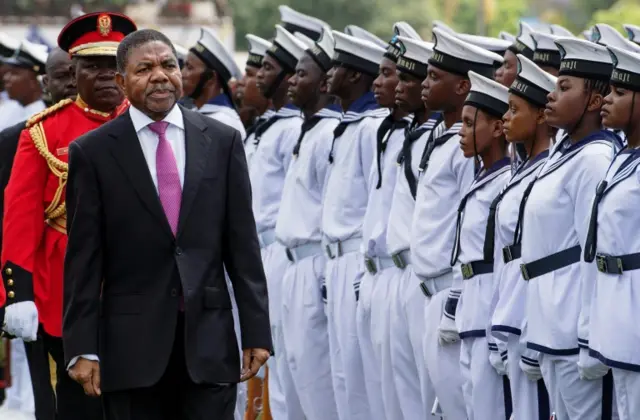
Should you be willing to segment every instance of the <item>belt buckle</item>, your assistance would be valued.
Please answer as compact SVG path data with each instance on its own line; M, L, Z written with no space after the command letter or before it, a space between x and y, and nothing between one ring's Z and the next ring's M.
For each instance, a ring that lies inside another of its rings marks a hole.
M404 269L406 268L406 264L400 253L396 253L391 256L393 262L396 267L400 269Z
M521 272L524 280L527 281L531 280L530 279L530 277L526 264L521 264L520 267Z
M468 263L469 264L462 264L461 266L462 274L464 279L467 280L475 276L475 275L472 264Z
M421 282L420 284L420 288L422 292L427 298L431 298L433 295L429 290L427 286L424 282Z
M377 271L376 265L374 260L368 257L365 257L365 266L367 270L370 274L374 275L378 272Z
M513 257L512 253L511 248L510 246L506 246L502 249L503 259L506 264L512 261L513 261Z
M333 259L336 257L334 257L331 249L331 245L329 244L328 243L325 247L326 252L329 259Z
M342 242L343 241L339 241L338 243L337 241L337 256L340 257L343 255Z
M290 262L295 262L291 249L287 247L285 251L287 257Z
M621 258L612 257L604 255L596 255L596 262L598 271L609 274L615 274L622 275L624 270ZM608 264L612 262L615 264Z

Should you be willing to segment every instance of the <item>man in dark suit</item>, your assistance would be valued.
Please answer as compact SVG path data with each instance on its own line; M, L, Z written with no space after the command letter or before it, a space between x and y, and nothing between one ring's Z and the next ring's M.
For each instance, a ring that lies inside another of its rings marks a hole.
M129 112L72 142L69 149L69 177L67 189L68 245L65 263L63 340L70 376L83 385L87 395L102 395L107 420L165 420L233 419L237 381L252 378L269 356L272 348L266 286L252 209L250 186L242 139L235 129L175 105L182 94L181 76L173 45L161 32L143 29L127 36L117 48L118 82L131 102ZM224 275L225 267L233 285L240 317L243 363L241 372L230 301Z

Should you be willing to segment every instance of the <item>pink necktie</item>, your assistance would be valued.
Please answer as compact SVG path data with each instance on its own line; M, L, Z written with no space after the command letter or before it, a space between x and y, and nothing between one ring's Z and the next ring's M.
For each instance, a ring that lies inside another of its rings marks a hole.
M173 234L176 235L177 231L180 209L181 205L182 191L178 169L175 156L165 134L169 123L164 121L157 121L148 125L149 129L159 136L159 141L156 153L156 166L159 196L162 205Z

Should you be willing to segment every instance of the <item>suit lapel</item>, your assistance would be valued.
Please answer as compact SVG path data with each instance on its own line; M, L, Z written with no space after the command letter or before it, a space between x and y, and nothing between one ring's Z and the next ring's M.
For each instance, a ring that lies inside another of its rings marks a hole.
M209 156L211 156L210 147L215 144L212 140L210 136L206 135L207 126L201 119L199 115L190 111L181 108L184 120L185 128L185 140L186 158L184 184L182 198L177 237L183 230L190 211L198 191L199 185L207 165Z
M114 129L109 135L115 139L111 151L119 165L129 180L144 205L148 210L158 221L166 233L173 237L173 235L148 168L148 164L143 153L136 133L128 111L119 118L118 117L119 124L114 124Z

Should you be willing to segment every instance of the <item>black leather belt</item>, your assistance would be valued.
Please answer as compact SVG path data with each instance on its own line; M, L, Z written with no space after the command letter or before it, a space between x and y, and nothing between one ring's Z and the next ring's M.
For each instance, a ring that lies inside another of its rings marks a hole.
M512 261L521 257L521 244L519 244L515 245L507 246L502 249L503 259L504 263L506 264Z
M572 247L526 264L521 264L521 270L523 278L527 281L568 266L580 261L581 257L581 249L580 245Z
M472 278L477 275L492 273L494 268L493 262L478 261L474 261L474 262L463 264L461 266L462 275L464 280L468 280Z
M640 253L633 253L635 254L630 254L618 256L610 256L602 254L597 254L595 259L598 271L603 273L620 275L625 271L640 269Z

